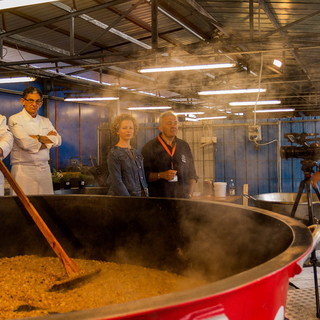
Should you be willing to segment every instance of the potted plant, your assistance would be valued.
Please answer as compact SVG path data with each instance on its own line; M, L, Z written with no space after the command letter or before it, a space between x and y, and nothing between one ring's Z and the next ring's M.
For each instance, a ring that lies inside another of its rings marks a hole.
M52 178L53 186L54 190L59 190L61 188L61 184L63 177L63 175L61 171L57 171L56 169L53 169L52 174Z
M87 175L83 174L84 173L80 173L79 176L79 188L81 189L85 187L87 180Z
M66 189L70 189L71 187L71 181L72 175L69 173L65 173L64 175L63 173L64 188Z

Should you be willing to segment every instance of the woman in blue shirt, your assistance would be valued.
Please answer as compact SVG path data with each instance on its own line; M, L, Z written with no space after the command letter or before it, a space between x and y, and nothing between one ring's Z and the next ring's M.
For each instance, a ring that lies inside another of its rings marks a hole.
M108 195L129 196L148 196L148 189L144 171L143 158L141 154L135 149L131 147L131 140L137 132L138 127L135 118L128 114L121 114L114 119L111 127L112 133L118 136L118 142L110 151L108 157L108 167L109 173L108 180L109 188Z

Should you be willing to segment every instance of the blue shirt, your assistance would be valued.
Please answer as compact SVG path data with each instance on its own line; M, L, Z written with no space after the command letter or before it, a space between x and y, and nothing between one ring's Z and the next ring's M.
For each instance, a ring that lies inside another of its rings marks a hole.
M128 196L148 196L148 189L144 171L143 161L143 157L137 150L133 149L123 148L115 146L110 150L108 157L108 171L109 169L108 184L110 185L108 193L109 195Z

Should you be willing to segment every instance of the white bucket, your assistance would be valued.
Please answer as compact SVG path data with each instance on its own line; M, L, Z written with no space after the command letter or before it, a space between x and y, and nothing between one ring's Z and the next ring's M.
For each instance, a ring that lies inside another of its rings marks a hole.
M227 183L225 182L214 182L214 195L217 197L226 197L226 193Z

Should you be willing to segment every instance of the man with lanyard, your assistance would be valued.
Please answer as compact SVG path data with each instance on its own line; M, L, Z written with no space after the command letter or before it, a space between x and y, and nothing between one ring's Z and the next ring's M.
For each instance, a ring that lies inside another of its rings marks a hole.
M144 164L145 172L148 182L150 196L159 197L182 198L191 198L197 178L192 154L188 143L176 137L178 130L178 123L176 115L173 112L169 111L160 115L159 122L159 127L160 133L158 137L146 143L142 150L142 154L144 158Z

